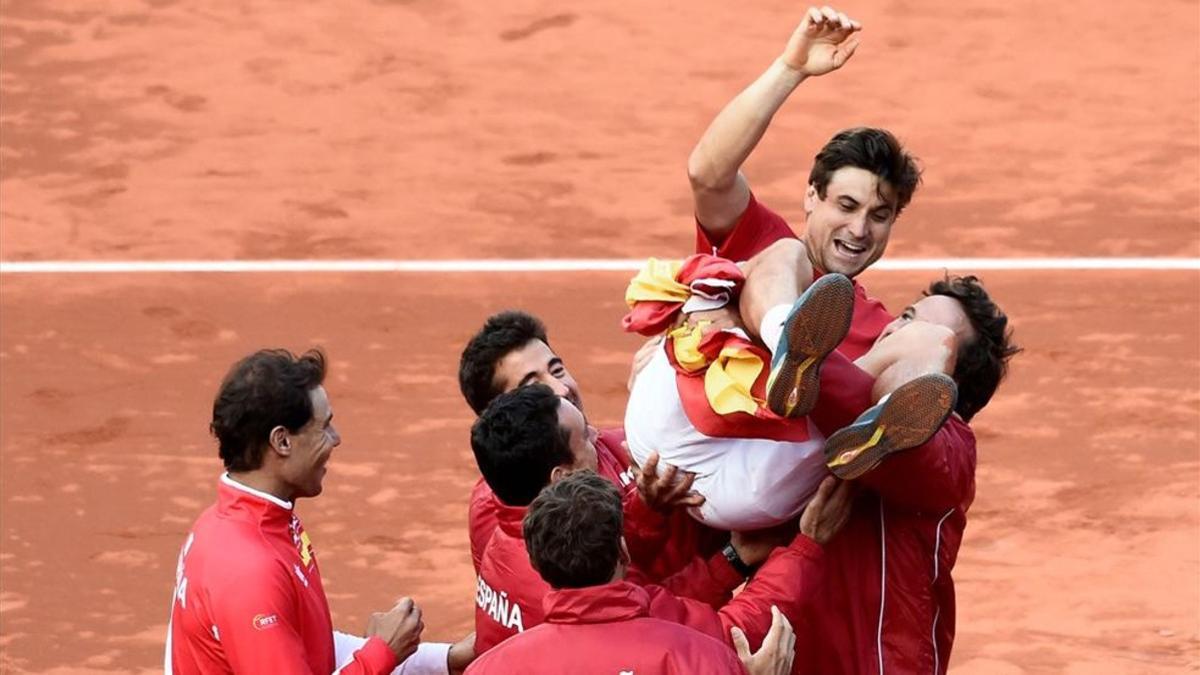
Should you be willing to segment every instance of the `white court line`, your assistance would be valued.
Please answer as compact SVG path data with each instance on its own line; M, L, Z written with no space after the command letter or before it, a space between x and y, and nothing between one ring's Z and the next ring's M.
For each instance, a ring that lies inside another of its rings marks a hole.
M392 272L455 273L486 272L559 272L637 271L646 259L480 259L434 260L366 259L362 260L186 260L164 261L0 261L0 274L238 273L321 272L364 273ZM882 260L872 265L871 270L890 271L950 270L963 271L992 270L1046 270L1050 271L1117 270L1164 271L1177 270L1200 270L1200 258L1165 257L1078 257L1072 258L896 258Z

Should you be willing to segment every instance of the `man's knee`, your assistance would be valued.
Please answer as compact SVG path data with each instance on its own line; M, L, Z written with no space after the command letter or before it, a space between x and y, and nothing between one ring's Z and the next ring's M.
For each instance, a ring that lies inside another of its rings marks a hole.
M885 360L915 364L924 364L924 368L932 372L941 370L949 374L953 370L958 348L958 338L953 330L942 325L919 321L915 321L901 328L877 345L876 349L881 349L886 356Z
M757 268L768 268L776 270L787 269L795 269L807 263L807 251L804 244L800 239L787 238L776 241L747 261L742 269L748 278L752 276Z
M785 238L776 241L755 256L756 258L784 260L801 259L807 259L807 253L805 245L800 239L792 238Z
M921 350L940 351L948 349L954 352L957 348L957 335L951 328L942 325L923 321L913 321L898 330L889 337L887 341L896 340L897 346L901 346L906 350L923 351Z

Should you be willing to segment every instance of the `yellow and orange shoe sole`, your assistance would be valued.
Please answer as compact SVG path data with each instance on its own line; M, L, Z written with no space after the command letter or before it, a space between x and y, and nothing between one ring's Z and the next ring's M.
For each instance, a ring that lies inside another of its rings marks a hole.
M957 387L951 378L943 374L930 374L918 377L895 390L886 400L865 412L852 424L836 432L827 439L825 450L826 465L834 475L845 480L854 479L873 469L890 454L921 445L933 436L953 411L957 397Z
M787 321L774 357L767 385L767 407L780 417L800 417L808 414L815 405L819 394L820 367L825 357L837 347L846 336L853 318L854 286L848 278L839 274L828 274L817 279L796 302L793 310Z

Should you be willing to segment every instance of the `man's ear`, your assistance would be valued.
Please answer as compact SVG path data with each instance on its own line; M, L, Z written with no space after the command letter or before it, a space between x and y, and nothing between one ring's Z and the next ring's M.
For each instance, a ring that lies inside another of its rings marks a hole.
M555 467L551 470L549 483L552 484L557 482L567 477L573 471L570 465L563 464Z
M816 204L820 199L815 185L810 183L808 186L805 194L804 207L806 214L810 214L815 208Z
M271 431L269 435L269 445L271 450L281 457L289 457L291 452L290 432L284 426L276 426Z

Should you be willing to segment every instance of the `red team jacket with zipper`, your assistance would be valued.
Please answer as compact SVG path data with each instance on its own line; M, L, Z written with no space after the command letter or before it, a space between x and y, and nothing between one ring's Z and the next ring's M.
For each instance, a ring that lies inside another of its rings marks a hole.
M744 631L753 650L757 650L771 625L771 605L775 605L794 622L822 584L822 548L806 536L798 535L789 546L777 548L738 595L718 609L695 599L680 597L662 586L637 584L632 577L601 586L578 589L548 590L543 599L543 616L552 628L528 627L525 633L512 637L481 656L468 673L536 672L588 673L629 671L626 654L648 673L744 673L731 648L730 628L737 626ZM646 618L686 627L725 645L722 652L696 639L691 633L670 630ZM693 648L703 650L693 655L684 650Z
M168 638L165 671L178 675L199 675L225 673L331 674L336 666L332 624L316 557L307 534L292 509L292 504L239 484L224 475L218 487L218 500L195 523L180 554ZM354 655L354 660L340 671L348 675L388 673L398 664L394 653L379 637L371 637Z
M628 581L619 581L601 586L553 591L544 598L545 621L482 655L466 670L469 675L524 673L531 675L590 675L594 673L633 673L637 675L734 675L746 672L732 649L721 640L675 622L652 616L650 591Z
M528 508L501 505L497 509L498 525L484 550L477 576L475 653L482 654L504 640L543 622L543 598L552 589L532 567L523 537L523 520ZM745 581L719 552L708 559L698 557L662 582L670 592L691 598L703 605L719 607L728 601L733 590ZM629 572L629 579L650 584L651 578L634 567Z

